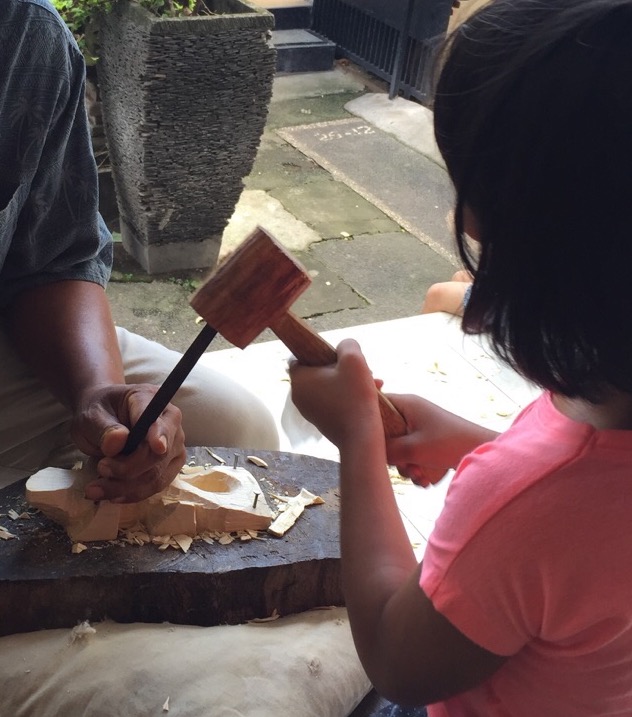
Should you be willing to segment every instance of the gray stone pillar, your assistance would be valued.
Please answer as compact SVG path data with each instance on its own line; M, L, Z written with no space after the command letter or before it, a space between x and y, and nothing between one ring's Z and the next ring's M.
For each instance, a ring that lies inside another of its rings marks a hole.
M275 52L268 36L274 22L272 14L243 0L206 0L212 14L185 18L159 18L132 2L119 2L115 10L104 18L100 33L101 48L98 69L104 122L120 215L123 244L149 274L181 269L213 267L217 260L221 237L241 193L243 178L250 173L266 120L275 67Z

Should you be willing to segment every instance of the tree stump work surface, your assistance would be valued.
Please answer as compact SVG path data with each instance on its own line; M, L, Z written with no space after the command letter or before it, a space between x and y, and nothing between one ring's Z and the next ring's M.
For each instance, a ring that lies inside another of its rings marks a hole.
M240 623L250 619L268 617L276 610L281 616L321 606L344 605L340 582L338 463L292 453L221 448L210 449L232 466L234 457L255 476L272 507L271 494L295 496L303 486L324 499L325 504L307 507L294 526L281 538L266 535L265 540L236 541L226 545L195 540L187 553L170 549L160 551L157 545L123 545L106 542L90 543L88 549L78 554L71 553L71 542L63 528L38 513L30 519L11 520L6 514L13 509L19 514L26 510L23 480L0 491L0 523L18 538L0 541L0 636L46 628L71 627L84 620L97 621L108 619L120 622L167 622L205 626ZM206 448L189 448L189 455L199 464L215 463ZM246 460L247 455L256 455L265 460L269 468L257 467Z

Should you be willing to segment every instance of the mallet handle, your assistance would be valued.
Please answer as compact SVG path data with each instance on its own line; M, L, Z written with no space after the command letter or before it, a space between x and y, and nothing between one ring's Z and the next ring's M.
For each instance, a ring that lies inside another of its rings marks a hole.
M273 322L269 327L290 350L299 362L308 366L323 366L335 363L338 358L335 349L317 333L302 319L290 311L286 311L281 317ZM378 391L379 406L386 436L390 438L407 434L407 427L404 418L384 394Z

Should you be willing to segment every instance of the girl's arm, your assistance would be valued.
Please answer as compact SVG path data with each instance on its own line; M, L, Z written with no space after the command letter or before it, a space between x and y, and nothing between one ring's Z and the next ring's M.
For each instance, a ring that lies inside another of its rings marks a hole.
M353 341L343 341L338 348L338 364L323 368L307 368L294 364L291 368L293 400L305 417L316 425L340 449L342 578L344 592L356 648L368 676L381 694L400 704L427 704L468 689L491 675L505 660L471 642L436 611L419 586L419 568L400 516L386 468L386 449L373 380L357 344Z
M87 454L99 457L98 469L100 478L86 488L86 497L93 500L105 498L133 501L140 500L166 487L177 474L186 457L180 411L171 405L150 428L146 438L131 456L119 456L131 427L158 389L146 384L126 385L117 338L105 292L100 285L82 281L61 281L25 291L18 296L6 313L7 328L17 350L38 377L73 414L73 436L79 448Z

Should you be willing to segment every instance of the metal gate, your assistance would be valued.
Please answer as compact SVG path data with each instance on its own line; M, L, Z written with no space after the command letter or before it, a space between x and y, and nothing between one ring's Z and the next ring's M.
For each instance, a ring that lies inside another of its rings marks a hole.
M412 97L427 105L431 98L434 60L437 48L444 38L450 15L453 0L313 0L312 30L336 43L338 53L390 83L390 98L394 97L401 93L406 99Z

